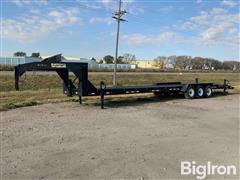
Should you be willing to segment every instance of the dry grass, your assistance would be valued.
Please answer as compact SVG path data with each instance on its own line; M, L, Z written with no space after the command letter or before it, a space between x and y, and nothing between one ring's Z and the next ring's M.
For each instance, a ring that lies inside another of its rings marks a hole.
M50 103L66 101L71 101L75 98L69 98L62 94L62 82L60 78L56 75L40 75L28 74L27 76L23 76L20 83L21 91L18 92L14 90L14 79L12 75L0 75L0 110L5 110L18 107L27 106L45 103L49 102ZM132 74L124 74L118 75L118 82L119 86L134 85L139 85L150 84L158 82L169 82L173 81L190 82L194 82L195 78L199 78L199 82L206 82L223 83L223 79L228 79L231 83L236 88L235 92L240 92L240 73L185 73L181 74L177 73L147 74ZM111 86L112 80L112 75L95 75L89 75L90 80L94 85L98 86L100 81L103 80L106 82L107 86ZM85 97L84 100L87 104L88 103L96 102L96 97L93 98ZM130 97L122 96L117 96L117 99L121 98L126 100ZM110 98L114 100L115 96ZM131 98L134 96L130 96Z
M45 103L51 102L51 103L64 101L68 99L65 95L62 94L62 90L60 89L42 89L37 91L33 90L15 91L4 92L0 92L0 110L5 110L14 108L18 107L27 106Z

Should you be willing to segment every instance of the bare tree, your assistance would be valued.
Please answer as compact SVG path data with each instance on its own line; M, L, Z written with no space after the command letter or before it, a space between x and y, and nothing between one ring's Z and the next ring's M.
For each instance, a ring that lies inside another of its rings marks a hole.
M177 56L176 59L175 63L177 68L187 70L192 69L192 57L190 56Z
M125 53L123 56L123 62L129 64L135 63L136 61L136 56L133 54L129 53Z
M200 57L194 57L192 62L193 68L194 69L203 69L204 64L205 60L204 58Z
M240 70L240 62L234 61L224 61L223 64L223 69L228 70L235 70L233 71L237 70Z
M167 67L170 66L170 67L173 66L171 67L176 68L176 60L177 56L173 55L175 56L171 56L167 57L167 61L166 65Z
M161 69L164 69L164 67L167 61L167 57L163 56L158 56L158 57L154 59L154 63L153 63L155 67L157 67Z

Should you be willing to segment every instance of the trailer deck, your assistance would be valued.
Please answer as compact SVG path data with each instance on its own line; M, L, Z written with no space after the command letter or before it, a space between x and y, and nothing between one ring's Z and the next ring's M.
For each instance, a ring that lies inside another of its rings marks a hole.
M82 96L100 96L101 102L101 108L104 108L104 96L107 95L130 94L141 93L153 93L158 96L162 96L166 94L184 94L185 97L190 99L197 98L203 98L212 97L212 89L223 89L223 92L226 93L228 89L233 89L233 87L229 85L229 81L223 79L223 84L205 83L199 83L199 81L196 77L195 83L191 83L183 84L180 82L176 82L158 83L150 85L135 86L113 87L106 87L104 81L100 81L100 88L96 88L88 79L88 64L69 61L64 61L61 54L56 55L45 59L41 62L35 62L23 64L15 66L15 89L19 91L19 80L22 75L27 71L56 71L57 73L63 81L63 93L69 96L75 95L79 96L79 103L82 104ZM72 81L69 77L69 72L73 72L76 78Z

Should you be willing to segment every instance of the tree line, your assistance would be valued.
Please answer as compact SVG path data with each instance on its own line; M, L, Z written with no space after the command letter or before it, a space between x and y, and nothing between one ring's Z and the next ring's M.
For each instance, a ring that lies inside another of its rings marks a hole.
M18 51L13 54L13 55L17 57L23 57L27 56L27 53L26 52ZM40 53L38 52L33 52L30 57L40 57Z
M123 54L124 55L118 57L117 59L117 63L120 64L135 64L136 62L136 56L134 54L128 53L127 53ZM108 64L112 64L116 61L114 61L114 57L110 55L107 55L103 57L104 58L99 61L100 64L104 63Z
M173 55L175 56L159 56L154 59L152 65L153 67L161 69L170 69L191 70L222 70L220 69L227 70L240 70L240 62L236 61L228 60L230 61L222 61L224 62L211 58L200 57L184 56L179 56ZM136 64L137 59L135 55L130 53L125 53L117 58L117 63L120 64ZM102 63L109 64L113 64L114 62L114 57L110 55L105 55L99 62L101 65ZM14 53L14 56L26 56L28 55L24 52L19 51ZM38 52L33 52L30 57L40 57L40 53Z
M211 58L200 57L184 56L168 56L170 57L162 56L158 56L158 57L154 59L154 66L155 66L161 69L172 69L191 70L218 70L222 69L227 70L240 70L240 62L236 61L230 61L232 60L226 61L222 61L224 62Z

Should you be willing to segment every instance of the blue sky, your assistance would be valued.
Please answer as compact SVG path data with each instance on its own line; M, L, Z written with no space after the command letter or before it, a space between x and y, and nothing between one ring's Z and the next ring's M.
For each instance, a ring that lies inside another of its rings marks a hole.
M128 22L121 23L119 54L128 53L136 54L137 59L153 59L158 56L183 55L199 56L215 58L221 60L239 60L239 0L140 0L123 0L123 7L128 12L124 17ZM109 54L114 55L115 43L116 22L111 18L112 14L117 7L118 0L60 0L56 1L40 0L36 1L20 0L1 0L1 14L2 50L1 55L6 56L10 56L16 51L24 51L29 54L32 52L39 52L43 55L52 55L58 53L68 56L92 57L101 58L105 55Z

